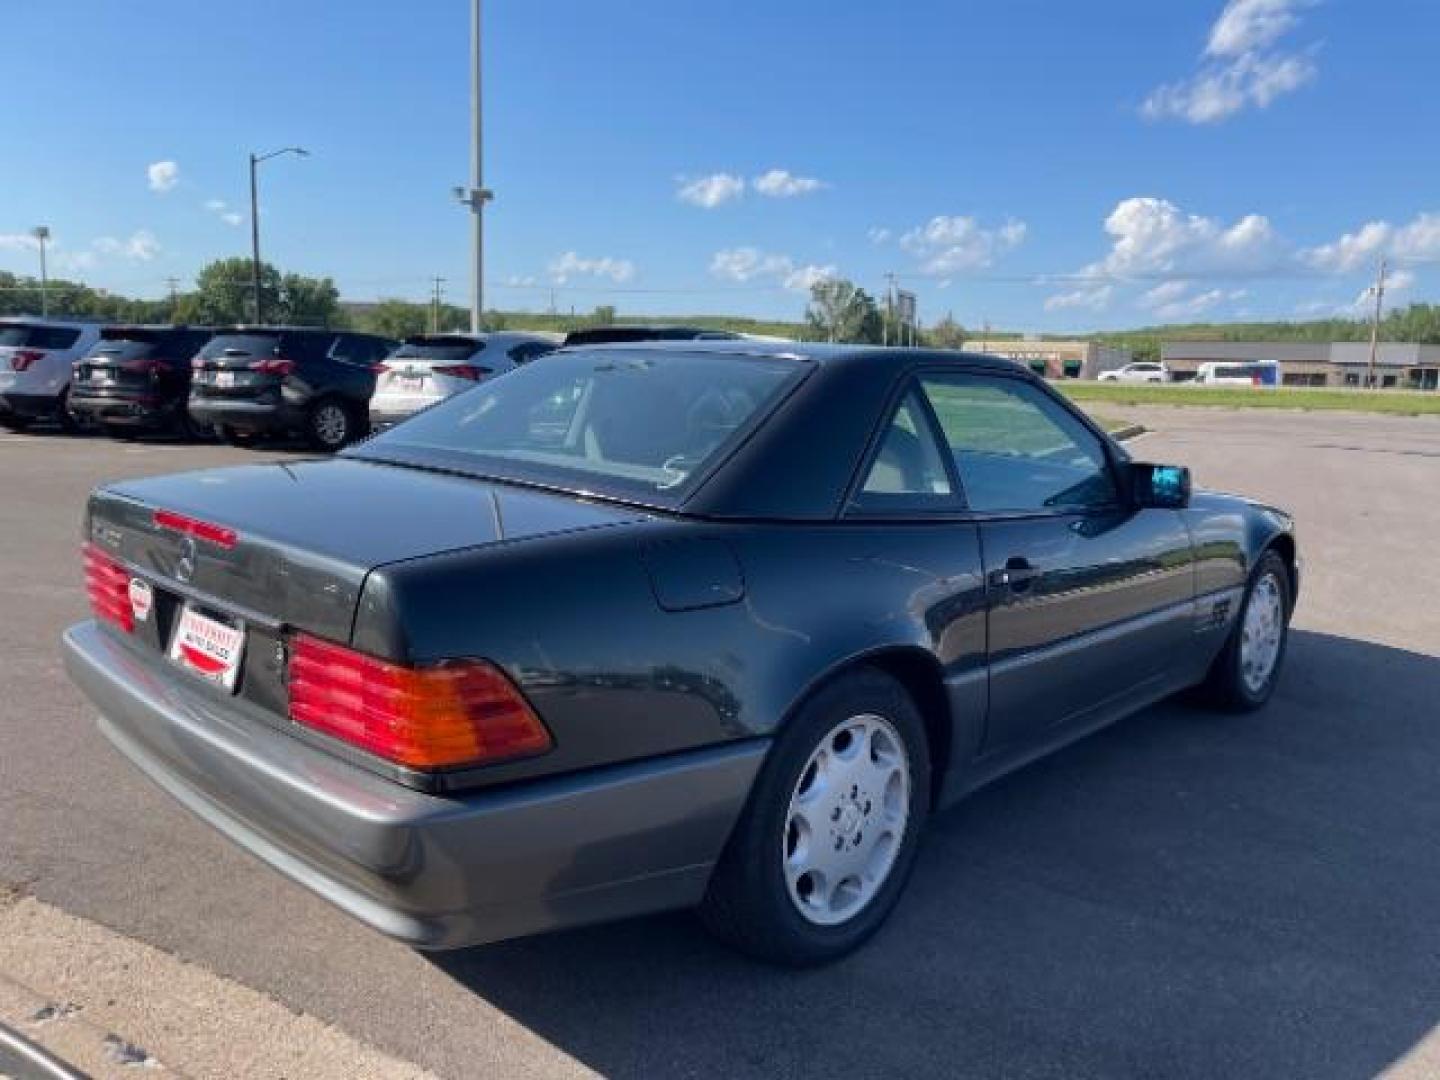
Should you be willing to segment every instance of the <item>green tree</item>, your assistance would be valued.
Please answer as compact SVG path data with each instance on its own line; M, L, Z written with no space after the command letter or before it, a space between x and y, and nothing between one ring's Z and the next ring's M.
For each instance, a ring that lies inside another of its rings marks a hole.
M280 302L277 319L291 325L328 327L342 327L348 322L340 306L338 289L330 277L317 278L291 273L281 279Z
M862 289L845 279L826 279L815 283L811 289L811 299L806 310L806 321L811 332L821 340L840 342L879 343L883 336L883 321L873 299Z
M217 326L252 321L254 316L251 260L245 256L214 260L204 267L197 277L195 290L184 295L178 306L177 319L186 323ZM281 313L282 276L272 264L261 262L261 293L267 320L274 321Z
M608 305L599 305L594 308L591 318L592 324L601 326L614 324L617 316L616 306Z
M381 300L365 312L358 321L363 330L396 339L426 332L429 328L430 311L427 305L392 298Z
M942 349L957 350L963 348L966 338L966 330L954 319L952 314L948 312L943 318L923 334L931 346Z

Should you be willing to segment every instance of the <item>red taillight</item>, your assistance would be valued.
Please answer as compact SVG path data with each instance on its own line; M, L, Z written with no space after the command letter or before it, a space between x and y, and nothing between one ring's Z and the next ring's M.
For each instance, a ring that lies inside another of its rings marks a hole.
M468 364L457 364L453 365L440 365L432 368L433 373L451 376L472 381L478 381L488 374L489 370Z
M295 367L294 361L283 358L276 357L263 359L257 362L252 366L252 370L260 373L272 375L287 376L293 374Z
M192 369L197 371L205 369L207 365L207 361L197 356L191 360L190 365Z
M11 366L14 371L19 372L27 371L34 363L42 358L44 353L38 350L28 350L22 349L13 353L11 359Z
M176 512L165 510L155 510L152 515L153 524L160 528L191 535L197 539L205 540L227 550L236 547L237 534L234 529L203 521Z
M128 634L134 627L134 615L129 596L130 575L122 566L93 543L85 543L83 550L87 592L95 616L111 623Z
M377 375L382 374L390 370L389 365L379 362L377 362L370 365L370 370Z
M289 673L289 712L292 720L401 765L423 770L492 762L542 753L554 745L548 731L518 690L501 671L485 661L458 660L420 667L401 666L299 633L293 637Z

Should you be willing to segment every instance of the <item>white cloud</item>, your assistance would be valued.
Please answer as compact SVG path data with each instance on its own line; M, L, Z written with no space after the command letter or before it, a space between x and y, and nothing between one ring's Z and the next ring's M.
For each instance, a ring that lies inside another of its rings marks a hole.
M1152 308L1161 306L1176 301L1188 291L1189 287L1188 283L1181 281L1171 280L1156 286L1143 294L1140 301L1142 307Z
M941 215L904 233L899 241L902 248L919 259L924 272L939 275L988 267L999 256L1019 246L1026 236L1026 224L1011 218L997 228L982 227L974 217Z
M1299 10L1312 4L1312 0L1229 0L1211 29L1200 69L1190 78L1158 86L1143 102L1140 113L1150 120L1177 118L1193 124L1219 123L1253 105L1262 109L1313 80L1317 73L1313 49L1295 50L1275 47L1299 24Z
M91 244L95 252L105 255L113 255L136 261L152 261L160 252L160 244L153 233L145 229L140 229L124 240L111 237L100 237Z
M889 241L892 235L892 230L888 228L875 226L870 228L867 232L867 237L872 244L883 244Z
M227 210L228 204L224 199L212 198L205 201L203 205L205 209L217 213Z
M710 274L723 279L743 283L755 280L773 280L785 288L797 291L808 291L816 282L836 276L837 270L834 265L798 264L790 256L762 252L752 246L717 251L710 262Z
M165 193L171 191L179 182L179 171L178 164L172 160L163 160L147 165L147 176L149 189L158 193Z
M1344 272L1372 266L1381 254L1389 254L1396 257L1423 260L1440 259L1440 213L1422 212L1411 221L1398 227L1384 220L1371 220L1354 232L1342 234L1337 240L1302 251L1302 259L1316 269L1334 272Z
M38 241L34 236L27 233L13 233L11 234L0 234L0 250L11 251L37 251L39 246Z
M635 266L631 261L607 256L596 258L583 258L574 251L567 251L551 261L549 265L549 273L556 284L564 284L575 277L586 277L607 278L618 284L631 280L635 273Z
M234 211L226 211L219 215L222 221L232 226L238 226L243 222L244 218L242 214Z
M1186 213L1170 201L1152 197L1130 197L1119 202L1107 217L1103 227L1112 238L1111 249L1104 259L1085 268L1082 273L1092 276L1132 277L1226 273L1251 274L1274 268L1283 258L1285 247L1266 217L1251 213L1230 224L1215 218Z
M1099 311L1107 308L1114 294L1113 286L1107 284L1098 286L1085 286L1066 292L1053 295L1045 300L1044 307L1046 311L1073 309L1085 309Z
M681 185L677 192L677 197L680 201L704 208L711 209L744 195L745 181L742 177L722 172L692 179L680 178Z
M823 181L813 177L797 176L784 169L772 169L753 179L753 187L761 195L778 198L786 198L811 193L827 186Z
M224 199L212 198L202 203L205 209L215 214L221 220L230 226L239 226L244 220L244 216L237 211L230 209L228 204Z
M534 276L528 275L510 275L503 279L503 285L514 288L525 288L537 286L538 282Z
M1385 288L1385 305L1390 306L1400 299L1400 295L1412 289L1416 281L1414 272L1403 268L1387 274ZM1357 311L1368 314L1372 311L1374 303L1374 288L1372 284L1362 289L1352 303L1349 315Z

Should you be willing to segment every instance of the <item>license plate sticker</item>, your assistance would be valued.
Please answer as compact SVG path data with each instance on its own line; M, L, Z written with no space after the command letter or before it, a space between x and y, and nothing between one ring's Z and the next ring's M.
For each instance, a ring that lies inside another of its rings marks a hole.
M169 652L170 659L197 676L220 686L230 693L235 689L243 653L245 633L242 627L231 625L209 617L186 605L183 610L173 635Z

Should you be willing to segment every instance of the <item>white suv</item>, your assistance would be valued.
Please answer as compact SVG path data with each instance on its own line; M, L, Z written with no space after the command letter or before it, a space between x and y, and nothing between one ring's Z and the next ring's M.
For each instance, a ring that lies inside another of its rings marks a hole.
M102 324L94 322L23 318L0 319L0 425L18 431L38 419L56 419L66 428L74 424L67 407L73 362L82 356L99 340Z
M1103 372L1098 377L1099 381L1131 383L1164 383L1170 381L1169 371L1162 362L1133 362L1119 368Z

